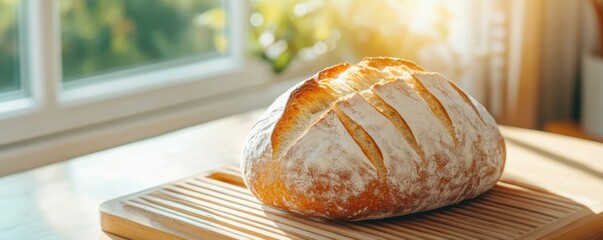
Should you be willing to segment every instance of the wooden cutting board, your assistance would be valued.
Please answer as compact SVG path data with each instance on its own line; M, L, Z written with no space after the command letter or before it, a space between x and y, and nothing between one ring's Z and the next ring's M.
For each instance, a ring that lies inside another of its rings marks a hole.
M387 219L357 222L325 221L307 218L263 205L256 200L244 186L237 167L229 167L207 174L203 174L130 195L103 203L100 208L101 224L103 230L123 237L134 239L500 239L574 237L585 236L592 233L597 224L588 224L594 218L598 218L588 207L564 197L507 182L500 182L490 191L474 199L465 201L457 205L412 215Z

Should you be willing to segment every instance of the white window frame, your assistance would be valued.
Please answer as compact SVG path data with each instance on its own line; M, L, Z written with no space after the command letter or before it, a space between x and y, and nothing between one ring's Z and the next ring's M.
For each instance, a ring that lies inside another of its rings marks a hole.
M227 34L229 41L229 49L225 56L196 62L192 61L177 66L161 68L157 70L143 71L157 67L152 65L94 77L93 78L108 80L81 87L62 89L60 25L59 0L23 0L21 13L27 21L21 22L26 38L19 40L27 56L22 68L24 80L28 83L29 93L27 97L0 103L0 146L11 144L47 135L113 120L146 112L160 109L267 82L271 78L246 78L254 68L245 66L244 44L248 11L246 1L224 1L229 23Z
M250 7L247 0L224 0L227 10L229 49L227 57L200 62L172 61L165 66L147 65L139 68L97 76L92 78L105 78L93 86L62 89L59 0L21 0L21 24L26 24L25 28L20 26L20 46L25 58L21 58L21 73L28 97L7 101L0 101L0 176L72 158L93 152L165 133L221 117L266 106L287 89L333 62L327 57L320 57L311 62L297 61L280 74L275 74L267 63L254 56L250 56L245 48Z

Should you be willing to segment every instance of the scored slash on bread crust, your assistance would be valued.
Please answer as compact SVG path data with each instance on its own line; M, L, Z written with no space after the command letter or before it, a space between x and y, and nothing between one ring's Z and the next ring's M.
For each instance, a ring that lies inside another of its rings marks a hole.
M393 107L388 104L378 95L374 93L374 89L372 86L370 92L366 92L362 95L369 103L383 115L391 121L416 153L424 160L425 159L425 155L419 146L417 141L412 131L409 127L407 123L404 119Z
M472 99L465 93L453 82L449 80L448 79L448 84L460 95L465 103L470 106L479 117L479 120L483 122L483 118L480 113L477 109Z
M384 158L380 148L378 146L372 136L359 124L353 120L351 118L342 108L349 109L354 102L350 101L352 98L356 97L362 99L360 96L355 94L347 101L340 101L336 102L333 108L336 115L347 131L370 161L375 169L376 169L379 176L384 176L387 174L387 170L384 164Z
M407 60L384 58L367 58L356 66L352 66L346 63L337 65L326 69L320 72L314 77L306 81L305 85L294 90L282 116L281 120L277 123L272 135L273 158L277 158L284 154L300 135L312 125L326 111L335 107L334 103L355 93L359 93L368 97L375 108L380 109L376 104L384 103L377 94L373 94L371 88L376 84L391 82L401 79L412 88L417 95L425 102L447 130L454 141L456 141L455 131L449 116L438 99L418 80L410 75L416 71L423 71L421 67ZM406 128L406 123L402 117L395 118L400 115L389 112L389 119L395 123L416 152L422 156L424 155L418 146L410 128ZM367 139L362 133L356 141L360 143L364 142L368 145L375 145L369 141L362 139ZM384 67L398 67L390 70L392 75L383 74ZM380 110L384 111L394 110L385 103ZM366 154L373 147L360 146ZM347 122L343 122L347 129L362 129L348 126ZM336 111L337 116L341 119L346 117ZM377 157L369 157L369 159L377 159ZM378 148L374 152L380 152Z
M292 138L298 137L302 132L304 127L308 126L310 119L307 115L313 115L322 114L331 104L336 98L328 89L321 86L320 81L333 78L350 67L350 65L346 63L330 67L320 72L313 77L305 81L303 85L293 90L285 108L283 115L280 120L276 125L272 134L271 141L273 152L273 157L278 157L283 153L283 149L288 148Z
M449 115L444 108L442 104L423 84L420 80L413 76L413 78L406 79L406 83L411 84L413 88L418 94L428 105L435 115L442 123L449 133L452 138L456 141L456 137L455 130Z
M252 129L243 153L242 168L246 184L261 201L272 206L310 216L338 219L356 220L401 215L448 205L479 195L494 185L503 171L505 154L504 143L494 120L483 107L452 82L439 74L426 72L419 66L407 60L378 57L368 58L355 65L341 64L326 69L288 91L275 101Z
M302 134L306 127L322 113L326 112L336 100L354 92L359 92L367 89L384 77L378 70L390 66L396 66L400 67L405 71L423 71L423 68L410 61L399 59L381 57L379 58L367 58L364 62L366 66L357 68L356 71L351 71L353 81L342 82L341 84L330 84L337 81L337 77L352 66L346 63L336 65L321 71L311 78L306 81L304 85L297 88L291 93L290 99L286 107L282 118L276 125L272 137L273 157L277 157L284 153L294 140Z

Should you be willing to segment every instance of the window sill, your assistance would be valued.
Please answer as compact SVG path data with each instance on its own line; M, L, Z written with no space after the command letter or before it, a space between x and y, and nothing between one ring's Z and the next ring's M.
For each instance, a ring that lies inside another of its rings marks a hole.
M290 79L291 80L271 82L240 89L157 110L135 115L120 119L53 134L0 147L0 176L6 175L69 159L86 154L173 131L230 115L266 106L287 89L306 77Z

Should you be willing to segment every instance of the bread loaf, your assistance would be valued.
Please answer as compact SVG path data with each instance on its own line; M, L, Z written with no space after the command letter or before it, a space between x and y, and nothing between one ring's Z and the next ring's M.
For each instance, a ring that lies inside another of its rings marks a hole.
M325 69L281 95L263 114L253 127L244 148L241 166L246 185L257 198L265 204L307 216L331 219L355 220L372 219L403 215L442 207L475 197L493 187L500 177L505 163L505 144L495 121L483 107L452 82L438 73L427 72L413 62L393 58L378 57L365 59L356 65L341 64Z

